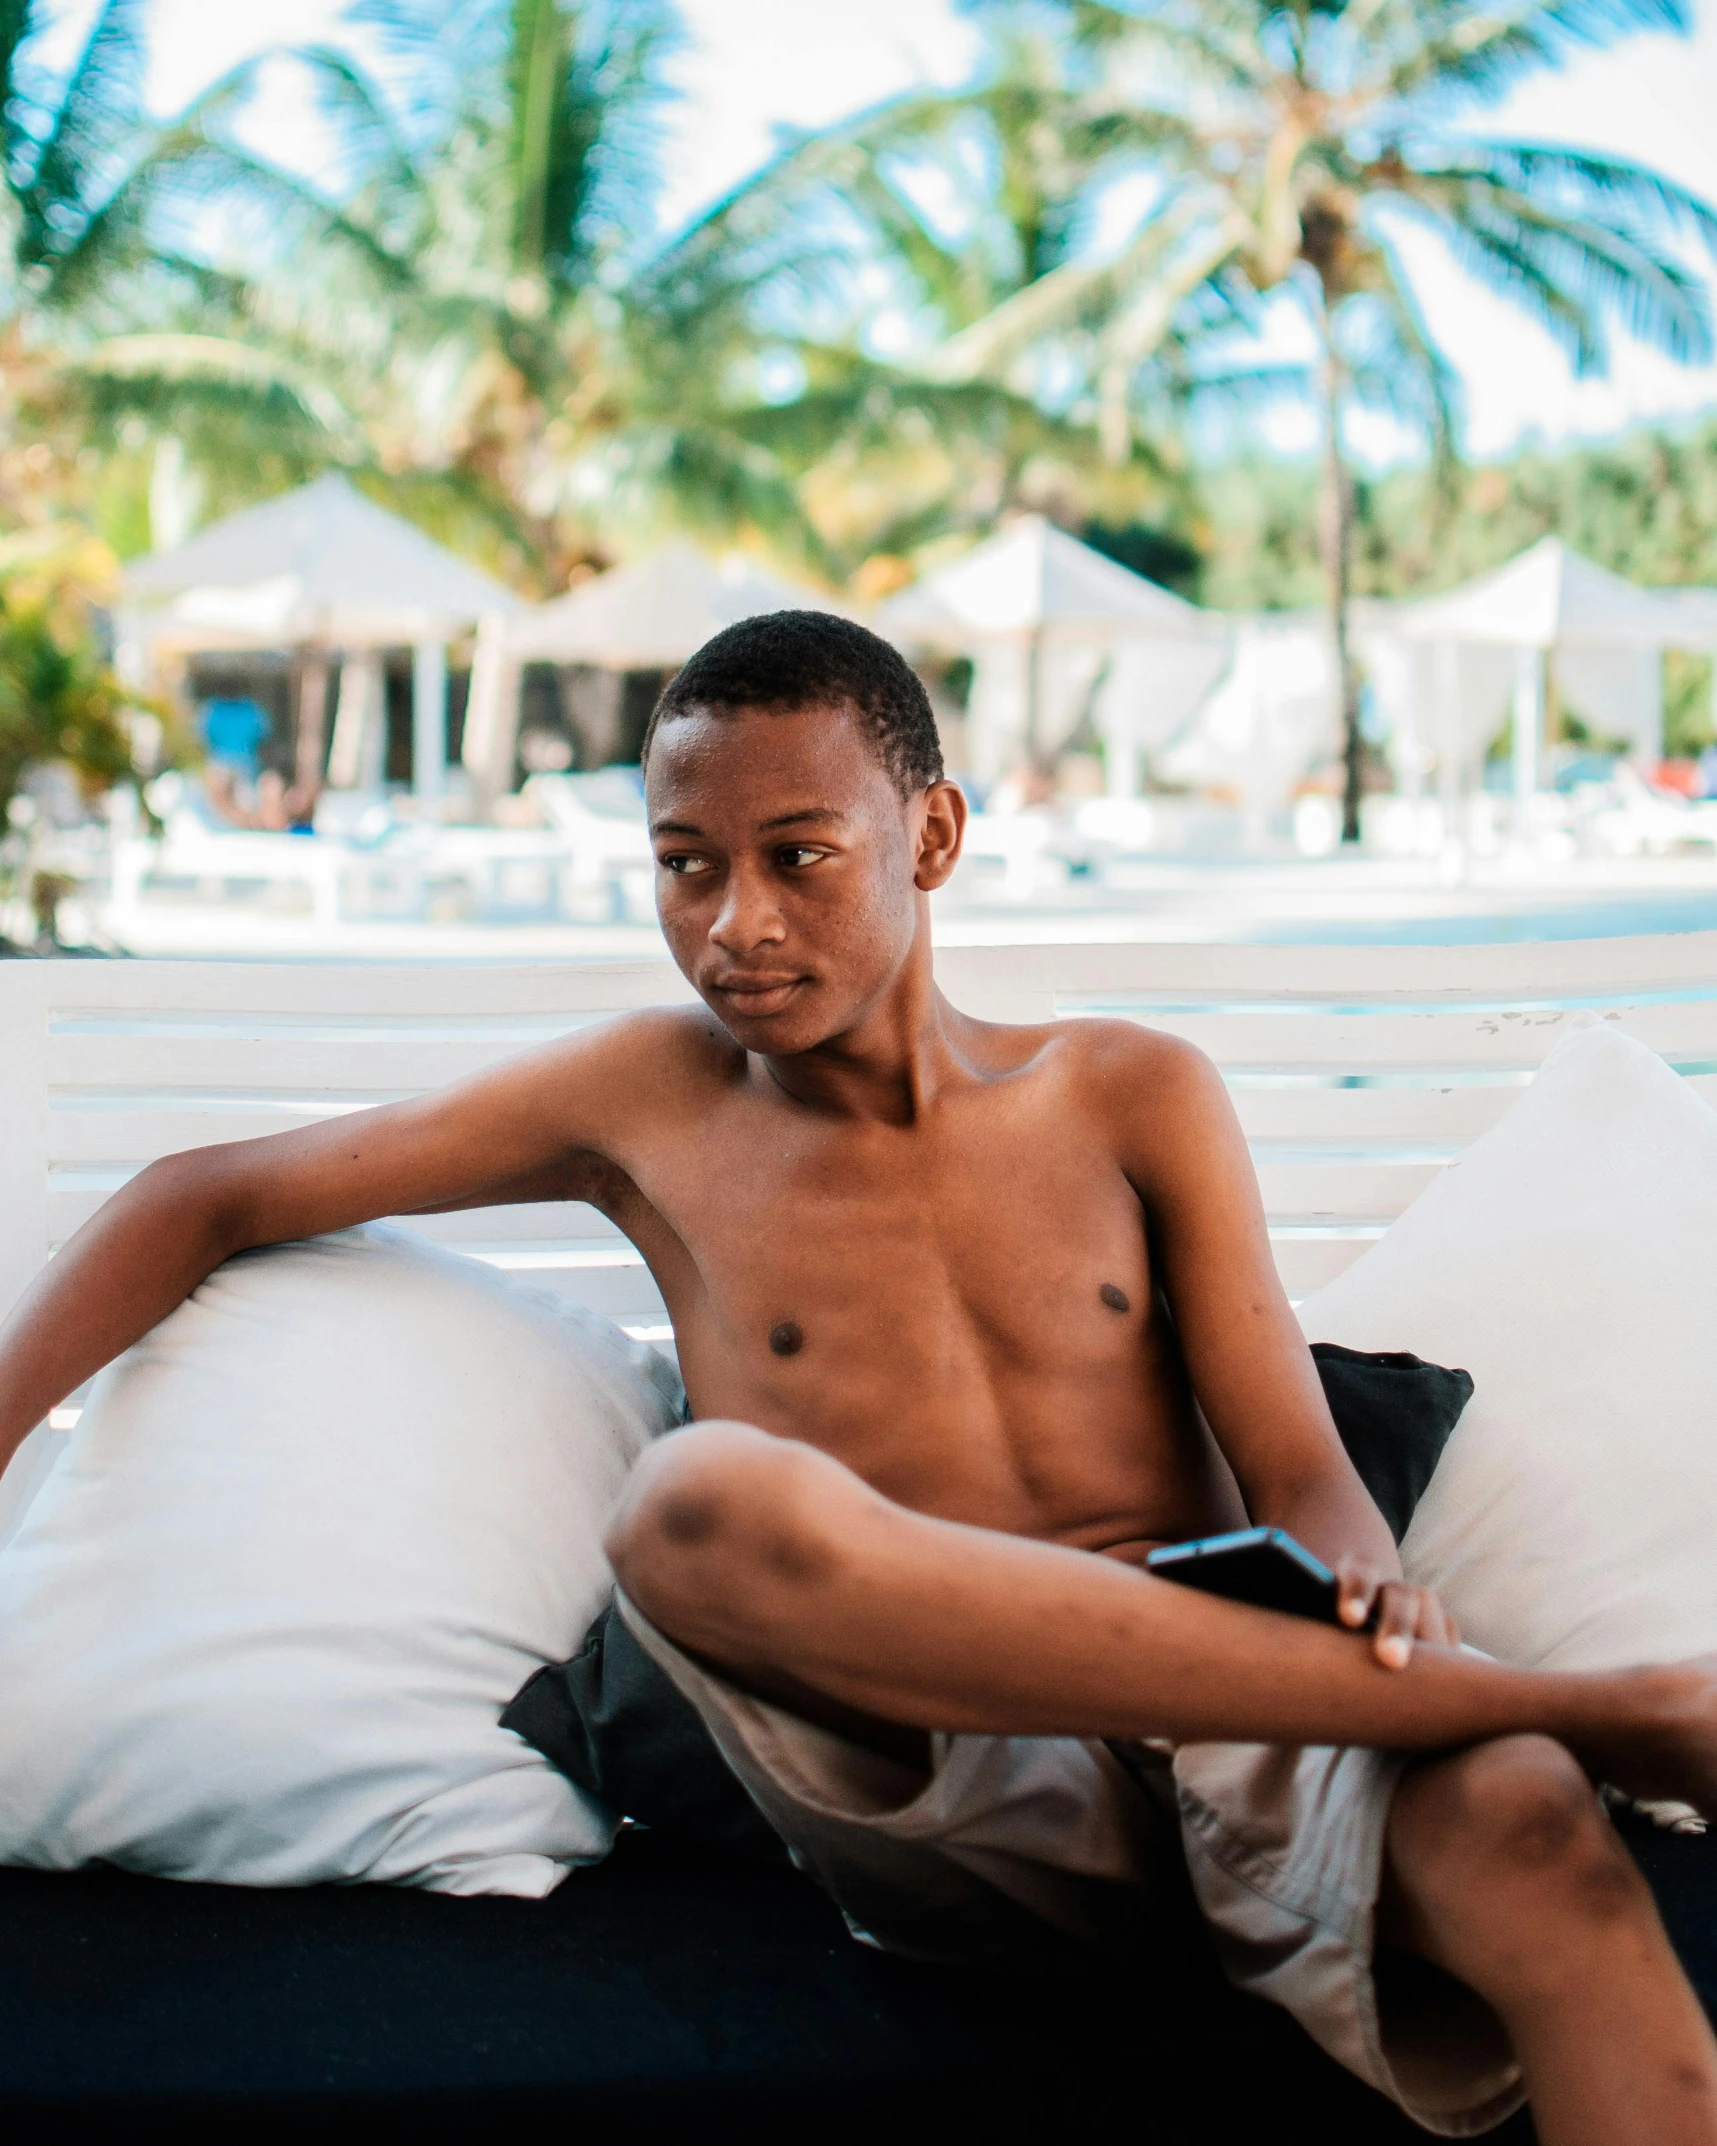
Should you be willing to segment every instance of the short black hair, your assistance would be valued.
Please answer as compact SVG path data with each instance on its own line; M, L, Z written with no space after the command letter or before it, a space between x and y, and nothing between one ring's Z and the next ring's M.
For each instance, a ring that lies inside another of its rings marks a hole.
M940 738L924 685L893 646L855 621L825 611L796 609L755 616L725 628L700 647L660 694L642 744L645 760L659 726L677 716L705 710L719 714L753 708L769 711L808 708L856 712L901 795L910 796L944 777Z

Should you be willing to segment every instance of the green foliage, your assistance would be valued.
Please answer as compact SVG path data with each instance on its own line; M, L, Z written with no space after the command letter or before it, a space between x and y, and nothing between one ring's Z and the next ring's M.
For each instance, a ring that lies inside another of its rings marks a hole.
M1195 585L1204 563L1194 544L1172 530L1139 522L1121 524L1098 519L1087 522L1079 534L1087 545L1139 575L1183 593Z
M1412 465L1361 482L1355 487L1355 591L1364 596L1428 595L1511 559L1545 535L1555 535L1600 564L1640 584L1717 586L1717 420L1679 432L1647 428L1607 442L1554 452L1533 448L1507 460L1448 472ZM1296 608L1319 600L1316 515L1319 471L1312 462L1244 456L1193 471L1177 533L1200 553L1196 596L1219 609ZM1698 697L1692 674L1678 671L1667 684L1672 706Z
M35 64L46 0L0 0L0 254L12 270L0 341L0 530L32 519L11 462L52 442L60 497L126 556L160 539L150 514L181 465L204 519L332 467L532 594L563 586L571 566L675 529L766 548L831 582L877 568L877 587L1016 506L1042 507L1126 564L1223 607L1313 604L1330 594L1310 467L1261 459L1190 469L1183 418L1195 400L1242 409L1309 386L1307 369L1236 365L1233 339L1269 291L1300 291L1332 358L1330 393L1388 407L1449 449L1451 385L1398 242L1416 222L1561 338L1576 366L1598 366L1617 323L1684 357L1712 340L1690 248L1717 235L1711 211L1634 165L1455 129L1456 106L1636 27L1685 28L1682 0L1530 0L1493 12L1466 0L1293 0L992 0L987 60L964 90L912 95L800 140L688 229L664 238L655 223L657 153L679 23L671 0L361 0L349 11L381 55L373 75L335 49L300 52L339 149L315 180L267 162L233 127L255 75L243 67L165 127L141 113L146 0L99 0L82 54L56 75ZM1353 487L1353 591L1426 591L1508 557L1548 529L1637 580L1717 582L1717 433L1453 474L1448 462ZM911 362L885 362L868 332L881 274L921 336ZM1134 227L1104 252L1089 243L1106 188L1146 173ZM1698 732L1700 678L1678 669L1668 683L1675 736ZM220 257L196 256L192 240L215 227ZM167 212L219 198L217 219Z
M1132 425L1153 423L1188 395L1244 400L1315 388L1331 404L1371 404L1416 427L1445 456L1454 439L1453 376L1419 304L1401 241L1415 231L1432 233L1469 272L1540 322L1580 372L1603 370L1616 325L1684 361L1708 358L1714 345L1705 290L1689 248L1717 251L1717 211L1651 171L1620 159L1544 143L1502 140L1462 124L1473 105L1581 45L1600 48L1637 29L1688 29L1682 0L1530 0L1495 11L1466 0L1375 0L1364 8L1257 0L994 0L976 10L992 31L988 78L969 90L904 105L876 151L924 156L973 125L988 128L993 168L1031 173L1020 237L1048 231L1048 248L1015 248L1027 272L980 317L960 324L936 362L967 377L1006 373L1031 352L1053 351L1060 374L1083 382L1082 407L1116 450ZM1233 329L1256 317L1256 300L1281 291L1299 296L1320 348L1316 367L1250 367L1236 361ZM1080 244L1101 189L1128 168L1151 175L1130 232L1103 253Z
M1711 656L1673 650L1666 652L1664 662L1664 747L1667 757L1696 757L1715 741L1712 716L1713 662Z
M0 826L29 766L60 761L71 768L85 794L92 797L131 777L132 743L124 718L126 698L117 680L97 660L89 640L58 627L46 605L0 605Z

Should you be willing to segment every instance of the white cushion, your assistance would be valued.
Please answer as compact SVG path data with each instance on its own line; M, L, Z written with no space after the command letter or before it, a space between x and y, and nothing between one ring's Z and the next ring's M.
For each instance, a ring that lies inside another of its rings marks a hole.
M1365 1349L1404 1349L1471 1372L1476 1387L1402 1546L1409 1576L1440 1591L1470 1642L1514 1664L1595 1670L1717 1649L1717 1364L1710 1305L1717 1268L1717 1115L1653 1053L1607 1025L1578 1025L1553 1049L1528 1091L1345 1274L1300 1306L1306 1336Z
M82 1419L0 1560L0 1861L64 1868L99 1860L172 1877L270 1886L368 1878L455 1892L540 1895L610 1845L615 1821L498 1721L499 1711L536 1667L574 1653L609 1584L600 1531L632 1458L671 1419L669 1367L615 1330L398 1230L373 1227L232 1259L98 1381Z

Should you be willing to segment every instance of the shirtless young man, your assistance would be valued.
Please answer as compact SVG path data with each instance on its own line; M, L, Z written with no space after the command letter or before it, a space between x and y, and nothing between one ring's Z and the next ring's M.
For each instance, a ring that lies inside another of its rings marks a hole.
M956 1012L933 985L927 896L952 872L965 818L920 687L887 645L845 622L793 612L729 629L692 660L663 699L648 752L648 793L667 942L708 1009L650 1012L577 1034L443 1094L156 1163L109 1203L50 1267L0 1341L0 1458L74 1386L165 1316L228 1254L400 1212L550 1198L593 1199L643 1251L671 1310L696 1425L660 1443L638 1470L611 1534L623 1615L693 1702L762 1809L866 1932L910 1952L1080 1944L1151 1939L1152 1880L1180 1857L1168 1758L1142 1740L1172 1740L1180 1828L1201 1904L1236 1980L1287 2005L1332 2052L1449 2136L1487 2129L1528 2089L1545 2146L1711 2146L1717 2139L1717 2047L1589 1778L1717 1807L1717 1663L1594 1676L1521 1672L1461 1653L1436 1602L1403 1584L1391 1537L1346 1459L1272 1263L1248 1157L1216 1073L1194 1049L1124 1023L998 1028ZM1382 1604L1374 1637L1226 1604L1144 1575L1146 1548L1249 1518L1284 1527L1341 1570L1351 1622ZM1412 1954L1440 1968L1373 1976Z

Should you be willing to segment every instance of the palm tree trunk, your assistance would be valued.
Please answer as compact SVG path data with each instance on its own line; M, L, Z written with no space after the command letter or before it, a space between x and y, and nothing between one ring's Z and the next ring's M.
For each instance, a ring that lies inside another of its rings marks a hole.
M1343 768L1342 841L1349 844L1359 841L1363 767L1359 679L1349 640L1354 487L1345 460L1340 429L1342 382L1340 363L1331 343L1327 303L1321 307L1317 324L1320 341L1319 382L1324 434L1324 450L1319 499L1319 545L1340 705Z

